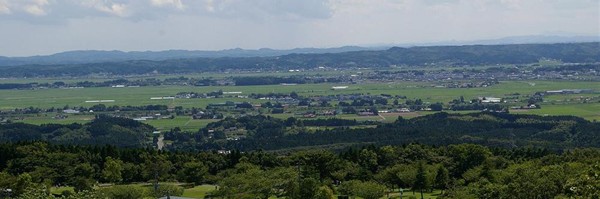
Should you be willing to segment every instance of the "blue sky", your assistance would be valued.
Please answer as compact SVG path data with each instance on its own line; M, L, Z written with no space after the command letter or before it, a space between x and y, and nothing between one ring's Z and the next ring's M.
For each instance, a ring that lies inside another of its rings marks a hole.
M71 50L115 50L134 51L180 49L199 50L214 50L236 48L258 49L264 47L282 49L301 47L333 47L349 45L362 45L490 39L509 36L566 33L585 35L600 35L600 0L0 0L0 56L19 56L47 54Z

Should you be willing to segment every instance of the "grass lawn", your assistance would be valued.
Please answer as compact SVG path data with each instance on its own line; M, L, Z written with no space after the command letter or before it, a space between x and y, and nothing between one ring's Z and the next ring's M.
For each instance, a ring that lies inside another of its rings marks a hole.
M186 189L185 189L183 194L182 197L197 198L204 198L207 194L208 193L215 190L215 185L199 185L201 186L196 186L192 188Z
M69 191L73 193L75 192L73 187L67 186L65 187L52 187L50 188L50 192L53 194L62 195L63 191Z

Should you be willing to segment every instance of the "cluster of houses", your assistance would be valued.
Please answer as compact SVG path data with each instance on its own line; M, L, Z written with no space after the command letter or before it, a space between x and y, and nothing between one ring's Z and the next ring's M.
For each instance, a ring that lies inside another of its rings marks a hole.
M484 103L499 103L506 102L505 100L504 102L502 98L492 97L478 97L479 102Z

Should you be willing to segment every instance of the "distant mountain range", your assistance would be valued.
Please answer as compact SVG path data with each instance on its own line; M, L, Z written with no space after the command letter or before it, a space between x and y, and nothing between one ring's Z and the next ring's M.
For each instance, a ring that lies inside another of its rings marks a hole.
M473 66L507 64L525 64L536 63L541 59L551 59L560 60L567 63L595 63L600 62L600 42L588 42L584 43L534 44L480 45L442 46L394 47L384 50L368 50L334 53L291 54L278 56L262 57L209 57L172 59L156 61L148 60L136 60L73 64L35 65L0 66L0 77L34 77L83 76L95 74L114 75L172 74L182 74L204 72L222 72L230 70L247 71L265 71L299 69L313 69L317 67L348 68L364 67L373 68L386 68L392 66L408 66L418 68L428 65L451 66Z
M280 50L265 48L254 50L240 49L240 48L216 51L186 50L150 51L133 51L129 52L117 51L104 51L92 50L70 51L44 56L16 57L4 57L0 56L0 66L35 65L73 64L109 62L114 62L134 60L138 60L159 61L173 59L198 58L240 57L268 57L295 54L311 54L334 53L368 50L382 50L389 47L369 47L345 46L336 48L300 48L285 50Z
M600 41L600 36L553 36L537 35L535 36L523 36L507 37L499 39L471 41L453 41L441 42L419 43L397 44L384 44L370 47L348 46L333 48L300 48L284 50L271 49L265 48L256 50L238 49L240 48L216 51L187 50L147 51L133 51L129 52L117 51L103 51L93 50L69 51L50 55L21 57L6 57L0 56L0 66L37 65L78 64L92 63L115 62L135 60L160 61L174 59L203 58L242 57L269 57L296 54L317 54L336 53L360 51L384 50L393 47L434 46L478 45L519 44L539 44L562 43L596 42Z
M515 36L507 37L496 39L483 40L467 41L452 41L436 42L422 43L404 44L394 45L404 47L417 46L444 46L467 45L491 45L514 44L541 44L564 43L571 43L594 42L600 42L600 35L596 36L573 36L565 35L561 36L553 35L531 35L529 36Z

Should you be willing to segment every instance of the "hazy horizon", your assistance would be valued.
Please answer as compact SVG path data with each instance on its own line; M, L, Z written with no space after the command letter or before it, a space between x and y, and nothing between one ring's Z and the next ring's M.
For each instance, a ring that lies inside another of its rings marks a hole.
M318 48L440 42L486 40L513 36L534 35L575 35L600 36L600 0L474 0L444 0L438 1L420 0L307 0L303 1L281 0L259 0L250 2L239 0L140 0L136 1L116 0L0 0L0 42L5 47L0 49L0 56L20 56L45 55L74 50L109 50L132 51L191 50L256 49L264 48L287 49L313 47Z

